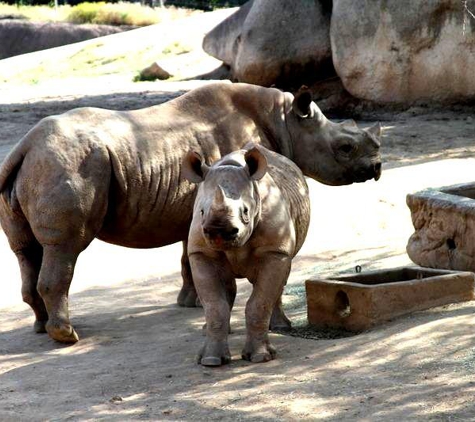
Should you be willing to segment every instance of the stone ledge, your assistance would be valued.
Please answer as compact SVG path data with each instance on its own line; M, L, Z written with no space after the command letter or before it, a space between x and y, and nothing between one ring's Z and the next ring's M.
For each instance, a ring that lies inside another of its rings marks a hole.
M475 271L475 244L473 240L475 236L475 183L466 183L433 189L429 189L407 195L406 202L411 212L412 221L415 231L409 239L407 246L407 252L412 261L419 265L426 267L467 271Z
M328 279L313 278L306 281L307 307L309 324L321 328L340 328L355 332L364 331L384 322L409 313L447 304L474 300L475 274L468 272L457 272L445 270L437 270L418 267L400 267L394 269L373 271Z

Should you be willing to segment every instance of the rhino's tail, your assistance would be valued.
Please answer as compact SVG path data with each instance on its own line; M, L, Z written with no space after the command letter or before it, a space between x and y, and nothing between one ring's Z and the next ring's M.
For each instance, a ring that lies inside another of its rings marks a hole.
M18 145L12 149L3 162L0 167L0 193L4 191L7 186L9 181L15 176L23 161L29 148L29 143L22 139Z

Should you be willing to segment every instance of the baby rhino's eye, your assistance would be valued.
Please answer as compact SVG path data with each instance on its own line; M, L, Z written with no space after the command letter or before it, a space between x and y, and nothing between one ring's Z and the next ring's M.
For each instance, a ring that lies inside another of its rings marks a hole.
M247 207L243 207L242 212L242 216L241 216L244 223L248 224L250 220L249 217L249 209Z

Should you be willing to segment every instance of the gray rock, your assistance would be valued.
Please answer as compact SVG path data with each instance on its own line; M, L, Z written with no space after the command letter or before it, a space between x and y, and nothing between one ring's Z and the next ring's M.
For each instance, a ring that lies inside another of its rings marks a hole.
M407 196L407 204L410 209L413 224L415 231L411 236L407 245L407 252L412 261L419 265L427 267L468 271L475 271L475 244L473 240L475 233L475 183L469 183L436 189L428 189Z
M124 28L105 25L81 25L61 23L45 23L31 22L23 20L12 20L6 19L0 21L0 59L6 58L18 55L60 46L125 31Z
M203 44L203 50L207 52L210 55L222 61L227 65L231 65L233 63L235 52L236 41L240 35L246 18L253 4L253 0L250 0L241 7L234 13L218 25L204 37Z
M287 88L298 87L304 83L308 84L334 73L331 61L331 52L329 32L330 24L330 11L325 1L287 0L256 0L243 6L240 10L207 34L202 46L208 53L230 65L234 79L238 81L267 86L275 85Z
M140 77L145 80L157 80L155 79L164 80L169 79L172 75L164 69L156 62L154 62L149 66L144 69L140 72Z
M331 27L331 39L333 59L336 71L341 78L345 87L350 93L359 98L387 103L409 103L419 100L431 100L445 102L474 98L475 94L475 53L475 21L467 15L464 30L464 13L463 2L456 0L424 1L403 0L393 1L374 0L370 2L363 0L334 0ZM470 0L467 6L475 11L475 1Z

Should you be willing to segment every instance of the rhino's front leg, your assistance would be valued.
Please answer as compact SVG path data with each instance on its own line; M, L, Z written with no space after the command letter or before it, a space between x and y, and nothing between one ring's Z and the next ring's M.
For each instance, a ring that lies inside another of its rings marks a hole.
M182 287L177 298L177 302L179 306L186 307L192 307L201 306L201 304L196 291L194 283L187 251L187 241L183 241L183 251L181 261L181 271L183 283Z
M198 362L205 366L218 366L231 362L231 357L227 340L230 323L230 312L231 310L226 289L226 285L234 282L234 277L231 272L221 261L215 260L200 253L195 253L190 256L190 262L193 273L196 288L205 311L206 327L206 338L205 343L200 352L198 358Z
M274 306L278 303L289 274L291 266L291 258L286 255L278 253L265 254L267 255L261 260L257 276L253 281L253 291L250 298L247 303L245 312L246 318L247 337L245 346L242 352L242 358L255 363L270 361L276 357L276 350L270 343L268 336L269 325Z

